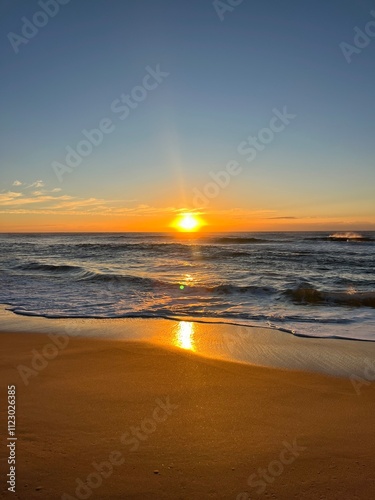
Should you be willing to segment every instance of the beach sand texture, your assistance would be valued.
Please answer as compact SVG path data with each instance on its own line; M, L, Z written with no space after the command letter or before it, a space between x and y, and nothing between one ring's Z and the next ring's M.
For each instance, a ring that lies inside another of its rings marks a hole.
M1 333L1 399L6 402L6 385L15 384L17 389L17 488L15 494L7 492L3 481L1 498L179 499L201 499L218 498L244 500L248 498L309 499L371 499L375 484L375 446L374 415L375 385L368 381L356 392L351 380L314 373L256 366L203 357L186 350L143 342L75 338L37 373L21 379L19 365L31 367L32 349L42 352L50 338L33 333ZM7 471L4 442L1 460L2 478ZM6 423L6 406L1 404L1 421ZM100 466L111 460L113 465Z

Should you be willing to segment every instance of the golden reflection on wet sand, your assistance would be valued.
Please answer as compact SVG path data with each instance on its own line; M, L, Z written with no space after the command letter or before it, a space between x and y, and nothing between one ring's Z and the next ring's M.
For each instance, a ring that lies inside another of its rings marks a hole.
M189 350L195 351L196 348L194 339L195 327L194 323L185 321L180 321L177 325L175 329L175 333L173 341L173 344L177 347Z

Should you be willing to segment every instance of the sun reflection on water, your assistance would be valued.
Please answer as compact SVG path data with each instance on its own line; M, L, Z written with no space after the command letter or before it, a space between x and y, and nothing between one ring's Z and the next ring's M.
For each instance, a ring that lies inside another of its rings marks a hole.
M195 351L194 332L194 325L192 322L180 321L176 328L174 340L174 346L185 349Z

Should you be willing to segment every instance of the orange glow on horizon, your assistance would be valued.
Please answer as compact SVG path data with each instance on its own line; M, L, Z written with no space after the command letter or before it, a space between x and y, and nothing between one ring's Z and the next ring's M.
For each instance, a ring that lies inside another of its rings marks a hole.
M61 213L57 212L52 214L42 213L10 213L0 218L0 233L13 232L26 233L35 232L48 233L71 232L86 233L95 232L177 232L181 236L186 235L197 236L205 232L227 232L290 231L375 231L375 218L362 216L343 220L337 216L309 218L304 215L295 219L270 219L252 214L235 217L233 211L201 214L186 211L179 214L173 211L156 214L135 215L131 214L125 216L116 214L109 216L105 214ZM176 222L180 221L188 213L199 219L200 223L193 232L176 227Z

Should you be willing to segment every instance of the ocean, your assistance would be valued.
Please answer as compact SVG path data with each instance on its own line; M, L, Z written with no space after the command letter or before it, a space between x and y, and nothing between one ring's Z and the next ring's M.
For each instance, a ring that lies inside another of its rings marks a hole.
M269 327L299 335L318 337L339 337L375 341L375 232L347 233L312 232L274 233L202 234L99 233L39 234L0 234L0 302L17 314L55 318L114 318L131 317L188 319Z

